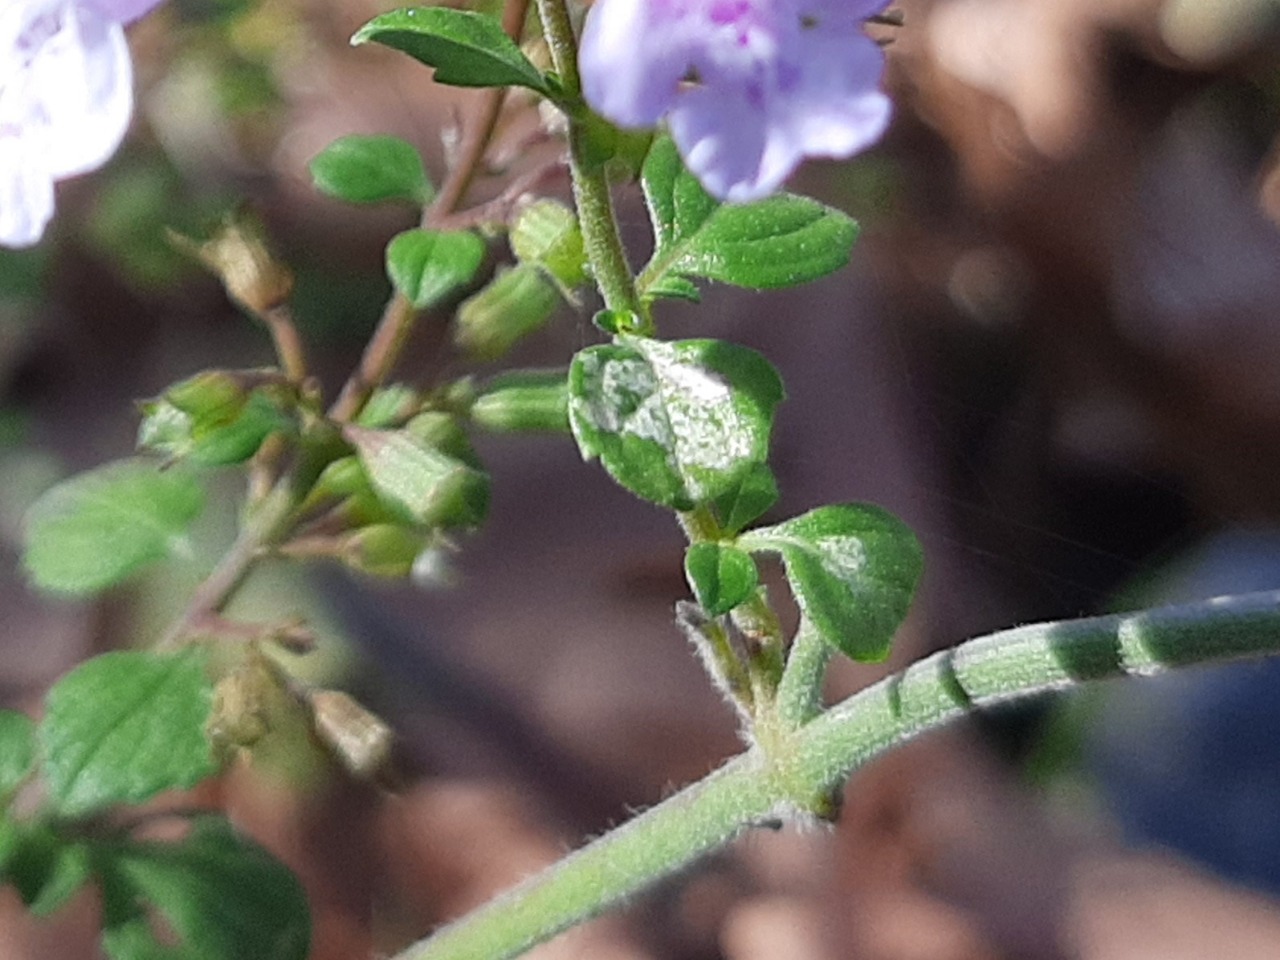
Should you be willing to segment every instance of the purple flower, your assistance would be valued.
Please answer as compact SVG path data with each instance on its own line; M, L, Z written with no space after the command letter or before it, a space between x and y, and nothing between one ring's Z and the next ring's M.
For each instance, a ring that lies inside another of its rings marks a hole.
M54 182L92 170L104 164L121 143L132 113L132 68L122 26L149 11L161 0L0 0L0 245L29 246L39 241L54 211Z
M887 126L891 104L878 87L883 65L882 51L863 31L863 20L887 7L889 0L598 0L588 14L579 51L584 95L593 109L616 124L630 128L654 127L663 117L687 167L714 196L727 201L750 201L775 191L806 155L845 158L875 142Z

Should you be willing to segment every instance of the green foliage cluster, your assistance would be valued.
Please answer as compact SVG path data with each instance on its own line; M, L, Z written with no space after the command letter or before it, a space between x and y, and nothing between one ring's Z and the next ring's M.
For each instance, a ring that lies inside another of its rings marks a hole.
M96 886L103 904L102 950L113 960L304 960L310 940L306 899L297 880L285 867L218 817L193 816L181 840L148 840L145 828L160 812L124 816L123 806L144 803L163 791L194 786L217 770L208 728L214 696L204 650L193 647L175 652L115 652L90 659L62 678L47 694L44 715L38 724L19 714L0 711L0 795L9 805L0 815L0 880L12 885L37 917L52 914L88 885ZM39 797L34 804L20 798Z
M288 871L214 817L197 817L179 841L149 841L119 809L197 784L265 734L261 699L283 696L358 774L386 754L375 717L358 716L376 738L361 747L331 714L360 715L358 705L332 692L309 690L265 654L270 644L307 645L294 626L226 622L221 607L259 556L336 560L368 575L407 577L486 519L491 481L470 440L475 431L560 433L632 494L672 511L690 539L684 567L697 609L681 618L713 680L744 719L745 735L767 751L767 731L799 721L785 691L800 682L812 700L822 671L809 676L775 615L757 566L760 555L779 555L805 624L829 649L866 662L884 659L921 575L921 550L908 528L879 508L845 502L759 526L779 497L768 461L775 410L785 397L780 375L760 353L717 339L661 339L658 314L664 299L697 300L706 281L768 291L807 283L844 266L859 232L850 217L812 200L787 194L739 207L717 203L683 167L671 140L619 132L589 113L569 76L537 67L490 16L441 7L417 7L379 15L352 38L397 49L433 68L437 82L472 87L522 87L556 105L567 119L579 209L545 198L468 222L434 216L439 193L414 146L391 136L345 136L314 158L310 168L317 191L352 204L404 203L421 214L421 226L390 238L384 260L396 295L369 350L375 365L359 370L331 402L308 375L286 311L292 274L237 225L194 250L274 337L279 368L203 371L143 403L138 456L73 477L46 493L27 518L24 565L34 585L62 595L91 596L182 550L212 470L240 466L250 479L240 535L225 562L154 652L107 653L80 666L51 689L41 722L0 713L0 790L13 804L0 821L0 873L36 912L51 912L88 882L98 885L104 904L104 949L113 959L302 957L307 947L305 902ZM594 318L604 341L581 349L560 370L510 370L422 385L386 381L398 344L419 312L447 315L454 349L474 361L496 361L595 285L605 302ZM634 275L616 245L606 176L638 172L652 226L652 256ZM492 238L506 236L505 262L493 269ZM16 813L27 794L41 797L33 812ZM157 937L156 918L168 925L177 942Z

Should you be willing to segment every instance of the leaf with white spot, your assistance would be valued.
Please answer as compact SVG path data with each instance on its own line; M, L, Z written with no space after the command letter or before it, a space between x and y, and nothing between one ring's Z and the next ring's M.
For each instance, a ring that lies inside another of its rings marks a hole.
M906 614L922 571L923 561L921 547L909 528L886 510L867 504L842 504L821 507L782 523L744 533L738 540L739 548L752 552L776 552L782 556L787 576L801 610L829 644L857 661L880 661L888 655L893 636Z
M598 457L616 481L643 499L684 511L718 496L735 485L744 474L767 457L774 410L783 397L782 381L766 359L746 348L710 339L667 342L620 335L615 343L590 347L576 354L569 375L569 421L584 458Z

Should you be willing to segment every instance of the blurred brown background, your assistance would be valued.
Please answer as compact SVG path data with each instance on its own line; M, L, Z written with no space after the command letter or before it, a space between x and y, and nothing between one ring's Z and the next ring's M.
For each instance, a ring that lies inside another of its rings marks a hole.
M858 215L865 229L848 271L788 294L709 290L704 307L662 313L663 333L730 337L766 352L789 385L774 441L784 516L828 501L875 500L904 516L924 541L929 572L892 664L1009 624L1280 584L1280 5L1274 0L903 0L904 27L887 32L897 119L885 143L854 163L809 168L795 185ZM382 956L705 771L738 748L733 725L671 623L671 605L683 596L680 534L668 516L629 497L563 439L488 439L481 450L495 478L492 518L456 559L457 586L446 590L368 583L333 570L266 570L248 590L247 610L313 616L330 642L305 670L356 690L401 731L405 781L393 796L347 782L316 760L267 756L229 776L210 797L303 873L316 910L316 959ZM1137 684L984 717L906 747L855 776L834 831L754 835L607 919L546 946L532 956L602 960L1175 960L1280 957L1280 673L1249 666ZM437 179L473 93L441 90L407 57L346 46L351 32L389 4L361 0L176 0L132 31L142 99L135 137L106 172L63 186L55 236L34 254L0 253L0 515L6 556L0 685L6 703L34 710L45 687L74 661L111 646L146 642L227 540L235 483L209 513L189 563L90 605L55 604L27 593L15 568L21 510L61 474L130 452L132 402L199 368L269 363L269 344L162 236L165 225L194 233L242 198L264 217L279 252L299 273L297 313L327 387L340 384L386 298L381 245L410 222L396 211L346 209L311 192L304 164L337 135L391 131L421 146ZM26 919L8 890L0 893L0 959L94 956L92 895L45 924ZM479 197L491 195L552 146L532 141L529 105L514 102ZM595 336L586 315L567 312L519 354L519 363L560 363ZM457 365L439 354L439 319L430 317L401 372L407 380ZM832 674L833 697L875 680L883 670L842 664ZM630 233L643 238L644 214L636 196L624 212Z

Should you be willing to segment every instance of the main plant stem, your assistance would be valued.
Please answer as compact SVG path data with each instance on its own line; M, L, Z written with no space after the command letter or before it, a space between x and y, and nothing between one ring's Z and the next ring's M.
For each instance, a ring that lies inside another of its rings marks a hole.
M621 239L604 166L588 157L587 141L588 130L571 109L569 134L570 164L575 202L585 248L595 281L607 308L612 311L631 313L647 321ZM577 60L577 44L565 0L538 0L538 9L553 64L569 102L578 101L581 83Z
M1168 668L1280 652L1280 592L1267 592L1131 614L1027 626L992 634L929 657L864 690L784 736L784 751L768 756L754 749L469 915L395 956L394 960L506 960L603 911L724 844L751 826L780 819L796 821L827 813L826 799L858 768L897 745L986 706L1071 687L1086 681L1125 676L1148 676Z

